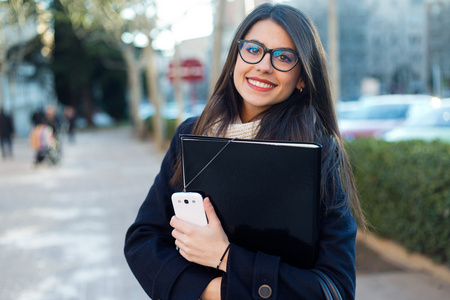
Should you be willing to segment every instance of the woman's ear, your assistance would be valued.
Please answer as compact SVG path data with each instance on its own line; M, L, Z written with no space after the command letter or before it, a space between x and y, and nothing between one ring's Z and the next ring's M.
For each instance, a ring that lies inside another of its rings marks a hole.
M306 85L305 84L302 78L300 78L297 83L296 87L299 91L300 90L304 89Z

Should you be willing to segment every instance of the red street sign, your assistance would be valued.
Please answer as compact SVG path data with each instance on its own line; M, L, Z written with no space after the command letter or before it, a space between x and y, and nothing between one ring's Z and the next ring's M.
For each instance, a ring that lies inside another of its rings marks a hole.
M203 80L204 76L204 70L202 62L196 59L186 59L181 61L180 65L181 71L181 79L183 80L192 82L193 81L199 81ZM173 68L173 63L170 63L169 68L168 77L172 83L175 78L175 76Z

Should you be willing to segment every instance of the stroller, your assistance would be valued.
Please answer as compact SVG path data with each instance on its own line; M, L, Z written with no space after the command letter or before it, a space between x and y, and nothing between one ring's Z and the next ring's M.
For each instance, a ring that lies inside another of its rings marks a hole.
M59 162L61 157L60 144L58 137L55 135L52 127L46 124L39 124L34 127L30 133L30 145L36 152L35 165L46 163L50 165L55 165Z

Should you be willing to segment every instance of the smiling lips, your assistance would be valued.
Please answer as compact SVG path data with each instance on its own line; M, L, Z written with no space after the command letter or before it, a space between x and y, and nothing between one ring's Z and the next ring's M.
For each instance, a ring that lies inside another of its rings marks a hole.
M276 85L270 83L264 82L257 80L248 78L247 81L248 79L249 84L258 88L263 89L272 89L276 87Z

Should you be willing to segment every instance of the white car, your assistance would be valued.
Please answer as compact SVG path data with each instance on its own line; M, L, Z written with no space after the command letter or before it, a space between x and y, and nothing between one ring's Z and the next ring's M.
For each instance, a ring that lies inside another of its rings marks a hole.
M441 103L440 99L426 95L382 95L378 96L365 97L349 106L338 106L338 121L342 137L347 140L363 137L372 137L381 138L384 133L400 125L408 119L414 117L432 109Z
M174 101L170 101L163 104L162 113L163 118L168 119L178 119L179 109L178 104ZM198 103L191 105L187 104L182 113L182 118L185 119L189 117L198 116L201 114L205 106L205 101L198 101ZM145 120L150 117L154 115L155 111L154 106L147 101L143 101L139 106L139 111L138 113L141 120Z
M409 120L402 125L384 134L383 138L387 141L394 141L418 139L428 141L439 139L450 143L450 103L443 103L441 106Z

